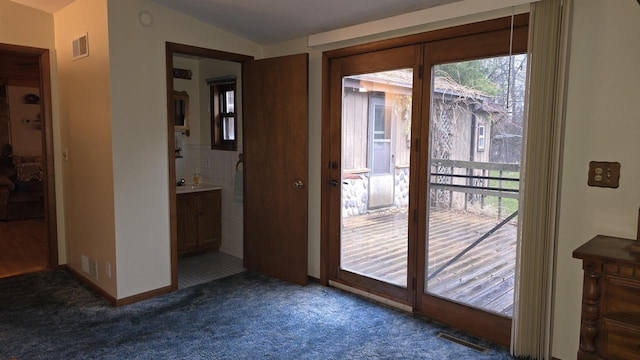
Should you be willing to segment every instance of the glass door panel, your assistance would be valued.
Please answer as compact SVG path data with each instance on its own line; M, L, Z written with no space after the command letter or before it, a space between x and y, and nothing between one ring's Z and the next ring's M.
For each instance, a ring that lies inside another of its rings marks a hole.
M402 288L407 288L408 250L408 209L413 71L411 68L342 77L342 141L341 202L340 269Z
M520 162L522 155L522 137L527 55L513 55L437 65L432 68L432 78L430 108L429 178L425 293L510 318L513 308L519 194Z

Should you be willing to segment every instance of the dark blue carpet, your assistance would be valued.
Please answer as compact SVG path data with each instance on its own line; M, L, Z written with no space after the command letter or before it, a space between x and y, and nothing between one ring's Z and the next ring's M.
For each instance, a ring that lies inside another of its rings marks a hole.
M506 350L497 348L483 342L475 341L492 349L484 354L435 336L442 330L460 337L464 335L418 317L388 308L336 289L314 284L303 287L289 284L254 273L244 273L189 288L124 307L114 308L83 286L66 271L54 271L0 280L0 359L171 359L466 359L512 359Z

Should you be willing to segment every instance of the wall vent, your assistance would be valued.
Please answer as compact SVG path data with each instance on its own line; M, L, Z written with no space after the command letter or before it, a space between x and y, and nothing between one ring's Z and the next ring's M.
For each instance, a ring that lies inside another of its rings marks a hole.
M96 260L89 258L89 273L90 277L96 280L98 279L98 265Z
M90 258L85 255L81 255L81 263L82 271L86 273L92 278L96 280L98 280L98 262L94 259Z
M89 273L89 259L87 256L83 255L81 255L81 267L83 272L88 273Z
M442 332L440 332L437 336L440 338L459 344L467 347L479 352L484 353L488 352L490 350L489 349L480 345L467 341L455 336Z
M72 41L73 55L72 59L75 60L86 57L89 55L88 37L88 33L87 33Z

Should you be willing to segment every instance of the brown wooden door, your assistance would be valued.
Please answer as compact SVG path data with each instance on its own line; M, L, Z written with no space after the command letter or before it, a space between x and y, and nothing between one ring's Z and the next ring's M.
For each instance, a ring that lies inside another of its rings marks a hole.
M308 166L308 54L290 56L245 62L243 68L244 196L244 265L248 270L260 272L283 280L304 285L307 281L308 213L308 192L307 188Z

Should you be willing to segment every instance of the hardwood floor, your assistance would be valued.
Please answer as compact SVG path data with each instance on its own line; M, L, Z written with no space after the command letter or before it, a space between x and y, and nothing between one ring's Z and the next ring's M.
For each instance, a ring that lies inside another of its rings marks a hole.
M0 278L44 270L48 268L48 250L47 229L44 218L9 221L0 221Z

